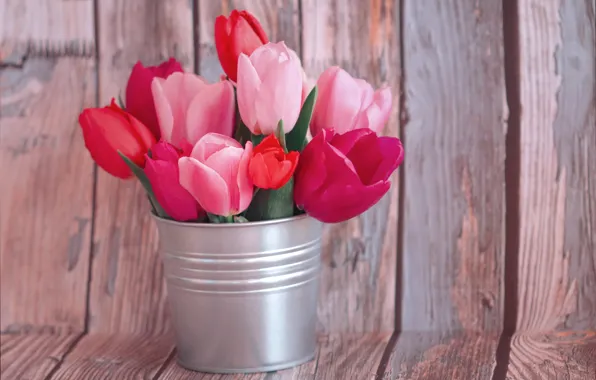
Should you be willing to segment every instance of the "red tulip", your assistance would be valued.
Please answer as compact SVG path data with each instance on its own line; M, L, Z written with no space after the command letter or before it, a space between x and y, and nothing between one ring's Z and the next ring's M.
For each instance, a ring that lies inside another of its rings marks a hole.
M278 189L285 185L291 178L295 170L298 163L299 153L295 151L290 152L286 154L281 146L279 141L276 136L272 134L267 137L258 145L253 150L253 156L249 163L249 174L255 186L264 189Z
M84 109L80 115L79 120L83 133L85 144L93 159L102 169L116 177L123 178L131 177L132 173L124 161L119 155L119 151L139 166L144 167L145 155L156 140L148 128L133 116L117 106L113 98L111 105L103 108L92 108Z
M198 220L204 213L204 212L192 195L185 189L181 185L179 181L179 172L178 161L180 157L188 156L183 151L164 141L161 141L151 148L151 157L146 157L146 162L144 171L150 181L155 198L168 215L175 220L180 221Z
M345 221L362 213L377 203L390 188L390 176L403 160L403 148L399 139L391 137L378 137L376 133L367 128L351 130L344 134L336 134L333 130L322 129L305 148L302 153L295 177L294 198L297 206L313 217L323 222L330 223Z
M166 78L171 74L177 72L184 72L181 65L175 58L171 58L157 66L152 66L144 67L140 61L135 64L129 77L126 89L126 110L142 122L154 135L159 140L161 136L151 88L152 81L155 77L162 78Z
M233 10L228 18L222 15L216 18L214 35L216 48L221 65L224 71L231 80L235 82L237 78L238 59L240 54L243 53L249 56L260 46L269 42L269 40L258 20L250 13L244 10L242 11Z

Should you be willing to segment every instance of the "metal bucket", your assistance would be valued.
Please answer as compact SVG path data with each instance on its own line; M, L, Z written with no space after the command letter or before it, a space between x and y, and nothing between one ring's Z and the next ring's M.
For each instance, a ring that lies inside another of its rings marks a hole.
M201 372L231 373L266 372L292 367L308 361L314 357L316 342L316 324L322 224L314 218L303 216L268 221L232 224L201 224L181 223L154 217L159 231L159 249L163 259L169 302L176 339L178 363L185 368Z

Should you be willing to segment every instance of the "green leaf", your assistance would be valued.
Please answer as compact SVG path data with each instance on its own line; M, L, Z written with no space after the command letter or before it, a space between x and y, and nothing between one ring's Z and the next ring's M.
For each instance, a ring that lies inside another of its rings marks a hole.
M233 217L234 223L243 223L250 222L245 217L238 215Z
M123 100L122 99L121 94L119 94L118 97L118 103L121 109L125 110L126 108Z
M153 211L157 216L165 218L169 217L156 199L153 192L151 184L143 170L127 157L119 151L117 152L125 162L132 172L138 179L141 183L145 189L152 207Z
M255 147L261 143L262 141L266 136L264 135L257 135L251 134L251 139L253 146L254 147Z
M287 154L288 152L286 145L285 134L283 124L283 120L279 119L278 126L276 132L276 136L281 146Z
M297 121L293 129L285 136L287 148L288 151L297 151L302 152L307 143L306 136L312 116L318 92L316 85L311 91L305 100Z
M243 122L239 113L237 98L236 91L236 87L234 87L234 95L236 100L235 103L235 113L236 123L234 135L234 139L240 143L244 147L246 142L251 140L251 136L252 136L251 132L248 128Z
M259 221L276 219L290 217L294 215L293 186L293 177L292 179L281 188L277 190L270 190L261 189L255 194L251 203L246 212L246 218L251 221Z
M210 222L218 224L223 223L233 223L234 221L234 216L224 216L208 213L207 212L207 216Z

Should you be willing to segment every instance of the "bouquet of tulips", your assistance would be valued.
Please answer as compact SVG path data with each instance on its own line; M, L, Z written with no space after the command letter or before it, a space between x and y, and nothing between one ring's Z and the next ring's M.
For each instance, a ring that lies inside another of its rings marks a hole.
M340 222L361 214L379 201L390 188L390 177L403 160L403 149L399 138L378 136L390 116L393 99L389 88L375 90L365 80L353 78L339 67L331 67L324 71L311 90L297 54L282 42L271 43L258 20L248 12L233 10L229 17L219 16L215 23L215 39L218 56L225 75L215 84L193 73L185 72L173 57L157 66L144 67L139 61L133 68L125 90L125 102L112 100L108 107L84 109L79 118L86 146L95 162L108 173L123 179L135 176L146 189L153 211L157 216L185 222L235 223L283 218L305 213L325 223Z

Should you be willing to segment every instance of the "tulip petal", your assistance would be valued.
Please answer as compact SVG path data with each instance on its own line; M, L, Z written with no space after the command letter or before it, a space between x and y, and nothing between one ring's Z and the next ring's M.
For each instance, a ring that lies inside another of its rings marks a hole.
M302 100L302 84L301 69L294 60L286 60L286 61L272 65L268 69L267 74L262 79L262 83L255 102L255 109L261 132L268 135L274 133L277 127L279 120L283 120L285 133L289 133L293 128L298 118Z
M361 101L360 111L363 111L370 106L373 101L374 90L371 84L362 79L355 79L356 83L360 89Z
M152 84L152 89L161 131L166 141L178 146L183 139L187 139L186 133L187 111L191 102L198 93L205 89L209 85L200 77L191 73L174 73L166 79L155 78Z
M178 163L177 161L170 161L154 160L148 157L144 170L150 182L154 194L158 202L170 217L178 221L186 221L198 219L201 211L197 202L191 194L180 185Z
M281 62L290 59L290 54L284 42L280 42L278 43L269 43L258 48L250 56L250 61L257 72L259 77L262 79L269 73L269 68L275 66Z
M102 111L104 109L86 109L79 115L79 122L82 129L85 145L91 156L98 166L113 176L123 179L131 177L132 173L122 158L118 155L117 151L121 150L123 154L130 158L131 153L135 153L134 150L128 149L128 144L132 142L137 145L133 138L130 140L122 133L122 140L123 144L119 144L115 137L120 133L108 133L104 128L108 122L116 130L121 126L117 123L122 122L119 115L115 116Z
M356 81L345 70L339 70L336 75L327 98L327 111L323 122L326 128L332 128L338 133L343 133L354 129L354 124L360 109L361 102L360 87Z
M125 91L126 107L127 111L141 121L152 133L157 139L160 135L160 131L151 90L151 85L154 74L150 68L145 68L139 60L133 67L127 83Z
M374 132L366 128L352 130L342 134L335 134L330 141L331 144L338 149L345 155L348 155L356 143L362 138L370 135L374 135Z
M151 156L153 160L159 160L173 162L177 162L180 156L180 152L173 145L168 143L164 141L160 141L160 142L154 145L151 149Z
M231 136L233 132L234 122L235 103L233 85L228 81L206 85L205 88L195 96L188 107L186 123L186 135L188 142L194 145L198 140L206 134L211 132Z
M361 127L368 128L378 133L381 132L388 121L391 113L392 103L392 99L391 90L388 88L378 89L374 94L374 98L373 102L366 110L365 114L361 116L366 117Z
M166 61L157 66L149 67L149 68L154 76L160 77L162 78L166 78L170 75L175 72L182 72L184 71L180 62L178 62L175 58L171 57Z
M229 201L230 213L235 213L237 211L237 206L239 203L239 192L237 178L239 167L239 163L244 151L242 148L226 147L214 153L205 161L205 165L217 172L225 182L229 192Z
M160 129L161 138L167 141L172 141L172 135L174 124L174 119L172 110L163 88L163 83L166 80L162 78L154 78L151 85L155 109Z
M255 154L249 163L249 174L252 180L254 185L260 188L269 188L268 185L272 183L272 178L270 173L267 167L263 154Z
M238 204L235 205L237 214L244 211L249 207L253 197L253 185L248 172L248 166L253 154L253 145L249 140L246 144L238 166L237 180L238 192Z
M197 201L205 211L217 215L227 216L230 215L230 196L228 186L222 177L214 170L197 160L191 157L181 157L178 162L180 172L179 176L181 186L187 190Z
M261 86L261 80L250 60L246 55L240 54L238 61L238 74L237 93L238 109L242 120L246 126L250 129L253 134L261 134L261 133L257 125L257 116L255 110L255 100Z
M386 181L396 169L402 164L404 157L404 150L401 142L398 138L392 137L380 137L378 140L379 151L383 158L370 180L371 184L380 181Z
M263 44L265 44L269 42L269 40L259 21L249 12L245 10L241 10L243 11L239 11L240 15L248 22L253 30L257 35L262 43Z
M378 137L374 132L367 128L363 128L350 131L342 135L336 135L330 143L344 153L354 167L361 180L366 186L378 181L371 181L384 158L379 148Z
M307 202L323 185L327 176L327 168L325 164L325 145L327 145L325 135L329 132L323 129L320 134L316 135L306 146L301 154L299 163L295 173L294 198L295 202L299 207L303 207Z
M231 147L238 148L242 149L242 145L237 141L230 137L215 133L209 133L202 137L197 143L194 147L190 155L192 157L204 163L210 156L219 151L227 147Z
M305 210L313 217L325 223L339 223L350 219L361 214L377 203L390 189L391 184L388 180L387 182L379 182L372 186L346 186L330 187L316 200L316 204L311 204L305 205Z
M236 70L237 68L235 56L231 50L228 42L230 38L231 28L231 24L229 19L222 15L220 15L215 19L214 30L214 36L216 49L221 66L231 80L236 81Z
M310 126L310 132L313 137L320 132L323 128L332 128L326 125L327 119L326 114L328 109L327 105L333 82L337 74L341 69L337 66L333 66L326 69L319 77L316 83L318 93L314 108Z

